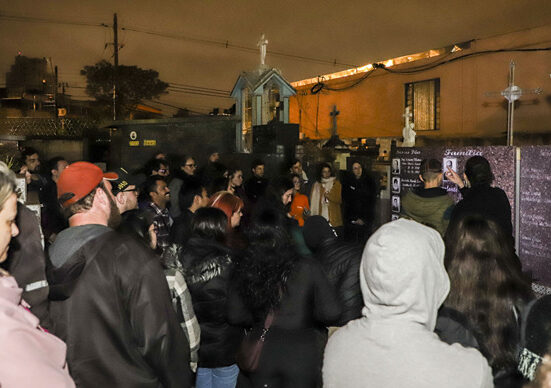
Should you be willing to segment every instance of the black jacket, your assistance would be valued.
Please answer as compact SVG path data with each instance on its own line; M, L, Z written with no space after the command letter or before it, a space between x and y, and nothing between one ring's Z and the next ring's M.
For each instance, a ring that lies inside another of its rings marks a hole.
M191 374L189 367L189 346L172 307L170 294L164 274L158 259L132 239L112 231L108 231L86 242L60 267L50 269L48 276L50 287L50 312L54 333L67 343L67 358L72 377L78 387L125 387L132 388L189 387Z
M17 212L16 223L20 232L18 235L11 240L7 261L3 265L16 280L18 284L23 290L22 298L31 306L31 312L39 318L42 326L49 329L48 314L48 284L46 280L46 261L44 251L42 246L39 221L34 212L30 210L24 205L17 201Z
M321 262L324 271L329 281L334 287L337 292L343 311L340 319L336 325L343 326L349 321L361 317L361 312L364 305L360 287L359 270L363 248L360 245L341 242L336 238L330 238L321 242L314 256Z
M504 231L505 235L511 239L511 243L513 246L513 233L511 219L511 207L508 199L504 191L500 188L487 186L481 186L468 189L462 189L461 191L463 198L455 207L451 215L450 226L455 225L459 220L468 215L475 214L481 215L498 223Z
M373 223L375 215L375 204L377 192L376 184L372 178L365 174L364 174L357 180L353 175L349 175L342 183L342 195L344 215L344 222L347 224L354 220L362 219L369 229Z
M255 203L264 195L267 189L269 183L267 179L263 177L252 176L251 178L247 180L244 184L244 188L247 196L250 202Z
M213 241L196 237L191 237L182 252L180 259L183 265L185 278L192 298L193 307L201 329L201 345L199 351L199 366L209 368L228 366L236 363L235 355L241 342L242 330L229 324L227 318L227 310L229 282L233 265L233 258L230 250L218 243Z

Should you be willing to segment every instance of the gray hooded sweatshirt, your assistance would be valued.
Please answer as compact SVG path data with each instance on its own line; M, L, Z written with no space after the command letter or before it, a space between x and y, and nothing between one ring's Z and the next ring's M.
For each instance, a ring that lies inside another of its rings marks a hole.
M384 225L368 240L363 253L360 271L360 280L364 303L363 317L349 323L338 331L330 338L325 351L323 378L325 387L422 388L482 388L493 387L492 371L484 357L476 349L467 349L457 344L449 345L441 341L434 332L438 309L448 295L450 284L443 262L444 245L439 233L433 229L411 220L401 219Z

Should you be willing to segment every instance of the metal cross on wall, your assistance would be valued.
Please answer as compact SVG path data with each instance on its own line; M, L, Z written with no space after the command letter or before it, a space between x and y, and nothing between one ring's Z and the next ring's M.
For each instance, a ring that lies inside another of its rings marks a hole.
M513 144L513 129L514 109L515 101L519 99L522 95L531 94L542 94L542 88L530 89L522 89L514 84L515 62L511 60L509 70L509 78L508 87L504 90L500 92L492 92L486 93L486 96L491 96L500 95L506 98L508 102L507 131L507 145L512 146Z
M339 115L340 111L337 110L336 105L333 105L333 109L330 113L330 116L332 116L332 136L336 136L337 134L337 115Z

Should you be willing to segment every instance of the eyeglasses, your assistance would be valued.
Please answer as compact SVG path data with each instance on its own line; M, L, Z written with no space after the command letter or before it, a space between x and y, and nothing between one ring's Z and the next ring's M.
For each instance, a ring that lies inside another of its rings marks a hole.
M186 167L196 168L198 166L195 164L185 164Z

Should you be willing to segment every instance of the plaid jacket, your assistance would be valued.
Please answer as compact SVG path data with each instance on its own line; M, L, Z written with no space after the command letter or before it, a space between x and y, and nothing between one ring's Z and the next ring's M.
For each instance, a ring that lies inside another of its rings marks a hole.
M183 275L183 269L179 260L177 259L180 246L173 244L168 247L163 254L162 261L165 270L165 274L172 296L173 305L181 321L181 326L188 340L190 348L190 363L191 369L195 372L197 367L200 342L200 327L194 312L190 293Z
M171 217L167 208L161 210L155 203L151 202L149 204L149 208L152 212L153 216L153 222L154 228L157 238L157 247L163 251L169 246L170 234L170 230L172 226L173 222Z

